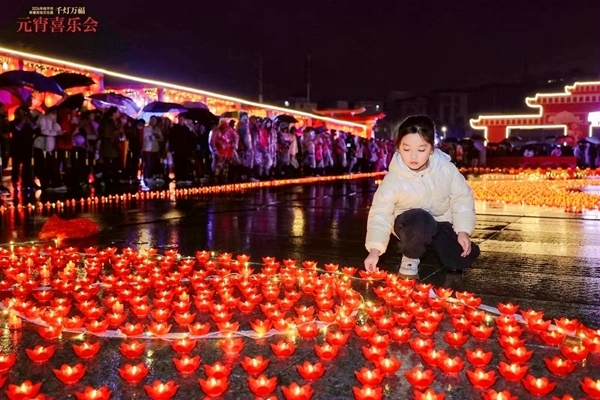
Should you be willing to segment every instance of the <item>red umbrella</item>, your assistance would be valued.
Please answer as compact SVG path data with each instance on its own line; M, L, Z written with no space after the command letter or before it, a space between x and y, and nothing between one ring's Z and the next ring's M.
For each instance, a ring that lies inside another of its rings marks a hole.
M556 138L555 141L556 144L564 145L573 146L577 143L577 140L572 136L567 135L565 136L561 136Z

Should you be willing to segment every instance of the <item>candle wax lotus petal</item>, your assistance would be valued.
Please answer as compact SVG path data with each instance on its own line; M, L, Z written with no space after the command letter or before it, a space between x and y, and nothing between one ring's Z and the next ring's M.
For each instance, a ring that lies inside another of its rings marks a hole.
M282 391L286 400L310 400L314 393L311 387L310 383L303 386L298 385L296 382L292 382L289 386L282 386Z
M380 400L383 396L382 388L380 387L363 386L360 388L353 386L353 392L356 400Z
M90 386L86 386L83 392L76 392L75 394L78 400L109 400L111 396L112 392L108 388L107 386L99 387L101 388L96 389Z

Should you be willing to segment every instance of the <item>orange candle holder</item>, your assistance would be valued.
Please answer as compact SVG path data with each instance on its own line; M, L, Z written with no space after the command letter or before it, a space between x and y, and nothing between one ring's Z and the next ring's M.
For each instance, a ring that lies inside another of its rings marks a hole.
M537 378L531 375L527 375L523 380L523 385L528 392L537 397L543 397L548 395L554 390L556 386L556 382L550 381L545 377Z
M86 371L86 367L84 367L80 362L72 367L66 364L63 364L60 369L53 369L55 376L63 383L67 385L73 384L77 382L82 378Z
M420 354L428 351L434 347L433 341L431 339L415 338L409 341L409 343L410 347L418 354Z
M317 324L313 322L314 323L306 323L297 326L297 330L300 336L305 339L310 339L315 338L318 334L319 330Z
M510 336L505 336L501 335L498 339L500 346L504 349L513 348L523 347L526 341L525 339L518 339L518 337Z
M172 349L177 353L181 355L188 354L193 350L197 343L197 340L188 338L187 336L181 339L175 339L171 344Z
M200 364L200 356L190 357L187 355L182 355L181 358L172 358L175 367L181 374L186 375L192 374L194 372L199 368Z
M474 350L466 349L466 356L468 360L473 366L478 367L483 367L489 364L493 355L491 351L490 352L486 352L479 348Z
M372 346L383 348L385 348L389 347L390 342L390 338L388 334L382 335L376 333L376 334L368 338L367 339L368 343Z
M141 382L142 379L147 375L149 370L147 366L143 362L136 365L126 364L122 368L118 368L118 371L123 380L127 381L129 383L135 384Z
M435 378L432 370L428 369L428 370L421 371L418 367L414 367L411 371L405 371L405 375L408 381L414 388L419 389L424 389L430 386L433 382Z
M583 381L579 384L584 392L593 399L599 399L600 397L600 379L596 380L594 380L588 377L584 377Z
M151 385L144 385L145 390L149 397L153 400L166 400L170 399L174 397L179 387L174 383L176 382L172 380L164 383L156 379Z
M500 375L504 377L508 381L517 382L521 380L526 374L529 368L530 367L526 365L522 365L518 363L514 363L508 364L500 360L498 368Z
M205 372L207 377L210 377L218 379L226 379L230 376L231 372L231 366L223 363L219 361L211 365L205 363L204 365Z
M390 336L392 340L398 343L403 343L409 340L412 336L412 330L409 328L403 328L397 327L389 331Z
M285 358L289 357L294 353L296 348L293 342L287 342L280 340L275 344L270 344L272 351L277 357L281 358Z
M459 372L463 369L465 362L458 356L453 358L447 357L445 359L441 359L438 363L438 367L447 374L455 374Z
M463 315L459 316L461 317L455 316L451 319L451 323L454 328L458 331L466 331L470 329L472 322Z
M370 386L364 386L359 388L353 385L353 393L356 400L381 400L383 396L383 392L381 387L376 387L374 388Z
M348 340L349 336L349 334L348 333L344 333L340 331L334 332L336 333L329 332L326 334L326 338L327 342L333 346L342 346L346 344Z
M444 339L450 346L455 347L460 347L468 340L469 336L464 334L462 331L454 332L448 331L444 333L443 337Z
M485 371L481 368L476 368L474 371L468 370L466 372L469 380L475 389L487 389L491 387L496 381L497 377L494 371Z
M256 396L264 397L268 395L274 391L277 385L277 377L268 378L264 374L260 374L256 379L250 376L247 378L250 389Z
M376 367L382 372L387 375L393 375L399 369L401 365L401 361L393 357L387 357L378 359L375 363Z
M340 348L337 346L333 346L326 342L324 344L320 346L315 344L314 347L315 352L318 357L323 360L328 361L329 361L336 357L338 353Z
M310 383L302 386L298 385L296 382L292 382L289 386L282 386L282 391L286 400L309 400L313 397L314 392L311 387Z
M140 342L135 340L129 343L123 342L120 345L119 350L124 357L131 359L137 358L144 352L146 348L146 342Z
M54 355L55 351L55 346L51 345L46 347L40 345L36 345L33 349L28 349L30 348L25 349L28 356L34 363L45 363ZM7 370L6 365L2 363L0 358L0 372L4 372ZM14 353L13 355L13 364L14 362Z
M380 370L376 369L371 370L363 366L360 371L355 371L355 375L357 379L362 385L374 387L378 385L383 381L384 377Z
M364 356L368 361L372 361L373 362L380 358L385 357L387 354L387 348L381 348L374 346L369 347L363 346L362 347L362 351Z
M96 389L90 386L86 386L83 392L76 392L75 394L78 400L109 400L111 396L112 392L108 388L107 386L99 387L101 388Z
M508 303L498 303L497 307L499 311L502 315L506 315L511 316L515 314L518 310L519 306L510 302Z
M552 359L546 358L543 359L546 366L551 373L557 376L562 377L567 376L575 370L576 363L571 360L564 360L558 356L554 356Z
M227 390L229 386L229 382L227 378L221 378L209 377L206 379L199 379L198 381L200 386L202 390L208 397L213 398L217 398L222 396Z
M318 379L323 375L325 370L322 363L318 362L313 364L306 360L302 365L296 365L297 370L303 379L310 381L314 381Z
M29 380L26 380L19 385L11 384L8 385L8 389L6 392L9 398L14 399L25 399L36 398L41 388L42 382L34 383Z
M247 373L257 375L262 373L267 367L270 361L269 359L265 359L260 355L254 358L245 357L241 364L242 367Z
M100 349L100 342L92 343L85 342L80 345L73 344L73 350L77 356L83 359L90 359L94 357L98 353Z
M196 336L203 336L209 333L211 328L210 323L206 323L196 322L196 323L192 325L188 325L188 329L191 335Z
M510 361L522 364L526 362L531 358L533 354L533 350L528 350L524 345L516 348L511 347L504 348L504 354Z
M568 359L575 362L581 362L587 358L589 354L589 350L583 344L579 345L571 346L564 344L560 346L561 355L562 354Z
M439 350L431 349L426 352L424 352L420 354L423 359L428 365L433 366L437 366L440 361L440 360L444 360L447 356L446 352L443 350Z

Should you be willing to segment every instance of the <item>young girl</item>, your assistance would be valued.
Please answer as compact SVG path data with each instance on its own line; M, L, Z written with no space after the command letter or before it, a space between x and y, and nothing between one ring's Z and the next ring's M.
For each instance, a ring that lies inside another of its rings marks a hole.
M399 128L395 144L395 153L389 166L389 171L382 181L375 194L368 218L365 248L370 252L363 264L368 272L375 270L381 254L385 252L390 238L390 233L394 233L400 241L400 251L403 255L399 273L405 275L414 275L418 273L419 258L424 255L427 246L431 244L448 270L463 270L469 267L480 254L479 247L471 242L470 236L475 226L475 209L472 191L463 177L447 155L440 150L434 148L434 135L435 129L433 121L427 116L412 116L403 121Z

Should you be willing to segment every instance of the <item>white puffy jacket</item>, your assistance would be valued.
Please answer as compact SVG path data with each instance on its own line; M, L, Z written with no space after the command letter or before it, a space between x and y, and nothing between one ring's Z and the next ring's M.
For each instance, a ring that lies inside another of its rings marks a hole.
M38 122L42 136L38 136L34 141L33 146L34 147L47 152L53 152L56 148L56 136L62 135L62 129L56 121L56 115L43 115L39 117Z
M429 160L429 165L425 170L417 172L412 170L403 162L399 153L395 152L389 167L389 171L385 176L375 193L368 217L365 246L367 250L378 249L382 255L387 247L396 217L409 209L422 209L430 213L437 222L451 222L456 233L465 232L470 235L475 227L475 211L473 194L465 179L452 162L450 157L439 149L435 149Z

